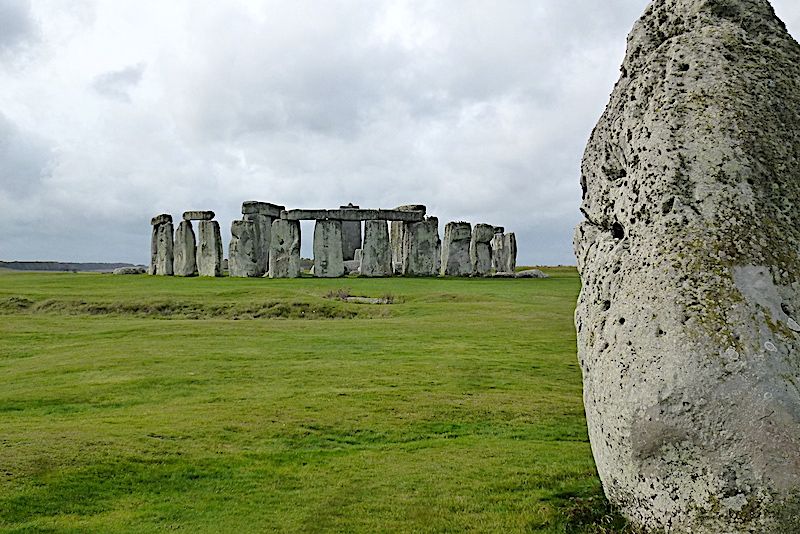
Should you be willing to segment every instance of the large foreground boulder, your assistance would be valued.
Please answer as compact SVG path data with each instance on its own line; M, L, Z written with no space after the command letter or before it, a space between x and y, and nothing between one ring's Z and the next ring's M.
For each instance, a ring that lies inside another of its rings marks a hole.
M800 50L766 0L654 0L631 33L620 79L588 144L582 166L584 220L576 230L575 249L583 284L576 313L579 358L584 378L584 400L592 449L606 494L638 526L650 531L707 533L800 532L800 290Z

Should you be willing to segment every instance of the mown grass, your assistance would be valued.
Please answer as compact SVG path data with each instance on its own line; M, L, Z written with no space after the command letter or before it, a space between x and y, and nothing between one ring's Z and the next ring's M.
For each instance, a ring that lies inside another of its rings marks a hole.
M552 269L547 280L376 279L296 280L194 279L86 274L0 273L0 528L5 532L266 532L616 532L624 525L603 500L587 440L572 318L579 282L573 269ZM391 305L359 304L328 298L332 294L387 298Z

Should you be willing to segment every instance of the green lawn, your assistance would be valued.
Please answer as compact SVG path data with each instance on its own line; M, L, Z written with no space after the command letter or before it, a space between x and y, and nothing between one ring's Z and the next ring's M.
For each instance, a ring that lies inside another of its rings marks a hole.
M599 532L596 522L620 521L606 510L587 439L572 315L580 282L573 268L550 269L551 279L343 279L333 280L195 279L87 274L0 273L0 529L4 532L445 532ZM394 297L391 305L354 304L325 297L341 289L353 295Z

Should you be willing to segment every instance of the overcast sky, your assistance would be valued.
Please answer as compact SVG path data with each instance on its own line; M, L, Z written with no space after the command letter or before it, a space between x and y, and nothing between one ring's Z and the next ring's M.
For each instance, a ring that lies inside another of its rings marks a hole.
M242 200L261 200L298 208L330 208L351 202L366 207L386 207L421 202L441 221L463 220L501 225L517 234L520 264L572 264L571 235L579 216L579 165L583 148L617 78L628 32L647 4L646 0L355 1L37 0L0 0L0 260L149 261L149 217L165 211L176 217L189 208L215 210L227 245L231 220L239 218ZM795 36L800 35L800 1L774 0L773 6ZM305 224L303 254L310 256L311 225Z

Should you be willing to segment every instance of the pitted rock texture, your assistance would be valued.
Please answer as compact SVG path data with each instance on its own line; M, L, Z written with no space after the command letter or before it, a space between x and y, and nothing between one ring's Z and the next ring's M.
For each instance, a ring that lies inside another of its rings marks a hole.
M257 277L265 274L261 270L260 261L257 223L250 220L233 220L231 226L231 240L229 246L228 264L229 276L234 277Z
M155 275L169 276L173 275L174 250L173 226L172 222L161 222L153 227L153 235L151 249L155 247L155 253L152 258L149 273Z
M491 242L492 267L498 272L508 272L513 273L516 268L517 245L516 240L515 233L511 232L507 234L502 233L495 233Z
M471 224L467 222L450 222L445 225L444 234L442 245L439 275L444 276L469 276L472 272L472 267L470 257L470 247L472 232Z
M472 274L474 276L486 276L490 271L492 266L491 245L490 245L495 233L494 231L495 227L487 224L477 224L473 227L469 251Z
M403 238L402 275L407 276L435 276L437 263L436 256L440 251L438 229L438 219L434 217L428 217L424 221L409 223L404 223Z
M579 357L584 379L584 400L593 454L607 495L637 525L649 531L716 533L800 532L800 196L800 50L766 0L654 0L630 33L622 74L588 143L582 166L584 220L575 231L575 250L583 284L576 312Z
M197 271L200 276L218 277L222 276L223 252L223 247L220 230L219 223L216 221L203 220L198 222L198 244L196 254Z
M313 239L314 271L314 277L340 277L344 275L345 269L343 263L342 226L342 222L338 220L318 220L315 224Z
M392 221L390 224L390 239L392 255L392 264L397 267L394 269L396 274L401 274L402 268L403 248L405 223L401 221ZM419 204L410 204L396 207L395 209L401 211L420 211L426 214L426 206Z
M269 262L269 248L271 236L271 226L274 219L271 217L262 213L250 213L242 215L243 220L250 221L255 224L256 240L255 244L257 257L257 275L262 276L268 272Z
M268 277L273 278L296 278L300 276L300 255L301 235L300 222L281 219L277 219L272 222L269 261L269 268Z
M370 277L392 276L391 252L389 240L389 234L387 222L382 220L370 220L365 222L363 249L360 250L360 255L356 250L356 257L360 256L360 275Z
M184 221L188 221L195 220L199 221L204 220L211 220L215 217L215 213L212 211L192 210L194 211L187 211L183 213L182 217Z
M184 219L179 224L174 237L173 256L173 267L174 275L179 276L193 276L197 274L196 261L196 245L195 236L191 221Z

